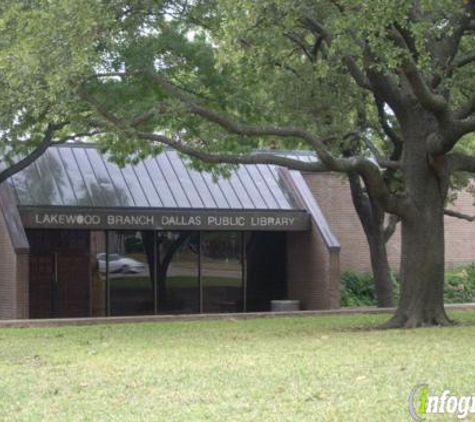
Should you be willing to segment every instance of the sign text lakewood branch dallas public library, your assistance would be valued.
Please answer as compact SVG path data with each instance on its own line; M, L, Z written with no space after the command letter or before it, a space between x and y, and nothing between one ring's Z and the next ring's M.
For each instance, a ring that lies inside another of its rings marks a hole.
M106 210L73 208L51 208L21 207L20 213L24 226L30 228L121 229L191 230L258 230L281 231L300 231L309 229L309 217L307 213L302 211L239 211L225 210L215 211L203 210L183 211L151 210Z

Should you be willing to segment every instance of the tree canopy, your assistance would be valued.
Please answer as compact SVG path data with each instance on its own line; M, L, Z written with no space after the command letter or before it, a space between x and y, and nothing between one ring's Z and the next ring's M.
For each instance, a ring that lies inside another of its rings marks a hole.
M207 0L4 0L0 6L0 123L3 154L8 157L86 135L93 137L120 162L137 160L168 145L200 160L194 164L269 162L303 170L353 172L363 179L370 197L385 211L401 217L403 227L402 298L393 325L447 324L442 301L443 277L443 213L450 181L457 172L475 171L475 158L457 143L475 130L475 2L468 0L367 0L363 1ZM285 148L309 148L315 151L320 161L310 164L272 154L252 154L252 149L273 145Z
M30 139L32 146L42 138L49 125L62 135L95 131L108 133L99 138L119 156L130 157L130 153L139 151L150 152L150 142L144 142L144 133L165 135L209 152L248 152L250 148L276 142L283 146L303 146L335 153L350 135L369 135L381 157L388 157L394 145L387 141L387 131L398 132L397 114L403 109L403 100L416 101L458 128L450 137L458 139L473 128L467 117L471 110L473 47L471 22L472 6L469 1L367 1L363 2L327 1L179 1L148 0L120 1L87 0L81 3L66 0L44 1L2 1L0 62L2 66L1 124L3 129L3 145L24 146L21 140ZM434 149L446 152L453 147L454 139L439 143L442 134L433 134ZM272 125L275 130L243 131L223 123L253 125L252 129Z

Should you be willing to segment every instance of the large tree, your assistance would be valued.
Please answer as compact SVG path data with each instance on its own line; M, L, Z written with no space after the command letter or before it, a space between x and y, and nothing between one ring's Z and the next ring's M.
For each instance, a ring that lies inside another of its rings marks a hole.
M475 3L468 0L367 0L363 1L331 0L312 1L252 0L87 0L79 2L71 0L4 0L0 6L0 87L0 121L4 137L13 148L26 136L59 125L61 137L83 132L101 133L100 143L119 161L134 160L159 152L161 144L170 146L199 160L194 164L205 168L209 164L272 163L306 171L347 173L361 180L375 209L398 217L402 228L401 291L399 307L387 326L412 327L428 324L449 325L443 304L444 270L444 211L451 179L456 173L475 171L475 157L457 150L458 141L475 130ZM319 161L305 162L267 153L253 154L252 148L272 144L287 148L302 147L314 150ZM351 148L355 139L370 141L371 148Z
M82 123L77 117L80 113L85 111L84 107L71 99L75 95L69 95L73 86L64 80L90 72L90 65L84 63L93 50L96 55L98 50L91 43L97 39L95 27L90 27L92 12L102 9L97 2L82 2L87 9L88 13L81 13L81 5L70 2L58 2L53 8L43 3L43 7L38 7L32 2L5 1L0 3L0 111L0 183L26 167L43 154L50 146L87 137L93 137L102 131ZM69 19L79 18L81 25L69 27ZM59 61L64 64L64 69L56 63ZM50 30L54 25L56 33ZM57 44L62 44L62 48L57 48ZM53 59L57 53L57 60Z

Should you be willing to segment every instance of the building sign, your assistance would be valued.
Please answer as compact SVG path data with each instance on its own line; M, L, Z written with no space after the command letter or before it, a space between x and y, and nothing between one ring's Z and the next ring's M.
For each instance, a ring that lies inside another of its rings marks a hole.
M168 230L243 230L252 231L256 230L279 231L300 231L309 229L309 215L303 211L210 211L204 210L188 211L142 210L131 209L123 210L111 210L71 208L62 207L52 208L20 207L20 214L25 228L42 228L49 229L53 228L90 229L145 229Z

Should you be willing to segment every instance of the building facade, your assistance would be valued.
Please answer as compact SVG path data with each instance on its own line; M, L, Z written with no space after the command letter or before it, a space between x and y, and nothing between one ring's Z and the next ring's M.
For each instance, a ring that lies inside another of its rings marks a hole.
M307 174L267 165L240 166L232 171L230 177L214 180L212 176L189 168L185 158L171 150L132 166L118 167L92 145L66 145L49 149L41 158L0 186L0 319L80 317L196 313L269 311L272 300L299 300L302 310L338 308L340 275L345 270L370 271L368 246L351 202L348 185L343 177L332 174ZM471 262L473 254L470 222L449 220L448 225L448 264ZM388 247L391 264L396 268L399 257L399 234L395 233ZM462 210L469 211L471 203L467 195L459 201ZM315 159L304 152L298 158L304 160Z
M316 201L319 205L328 223L341 246L340 257L340 269L342 273L346 271L365 272L370 272L371 268L368 245L361 225L351 202L351 197L349 185L345 177L329 173L325 174L309 174L303 175ZM446 216L444 221L445 229L445 243L446 247L445 260L446 269L475 262L475 222L470 222L462 219ZM453 204L448 204L447 208L454 210L472 217L475 213L474 195L467 191L461 191ZM388 257L392 270L398 271L401 253L400 225L397 228L387 245Z

